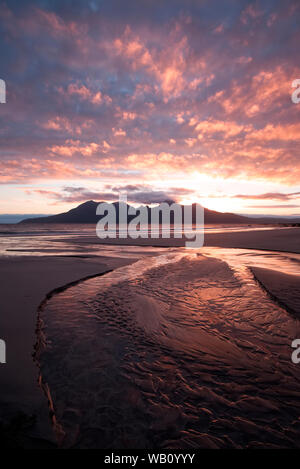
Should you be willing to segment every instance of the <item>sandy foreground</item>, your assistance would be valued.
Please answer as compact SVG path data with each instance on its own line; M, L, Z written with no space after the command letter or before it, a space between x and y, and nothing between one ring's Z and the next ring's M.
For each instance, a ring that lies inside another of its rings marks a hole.
M7 350L7 364L0 366L1 387L0 392L0 435L9 433L12 422L17 420L17 428L21 428L19 437L14 427L12 439L16 440L16 433L20 446L30 447L47 446L46 440L50 442L53 438L50 426L47 402L37 382L38 369L32 358L36 338L35 333L38 307L49 292L69 283L91 276L134 262L134 259L124 259L104 257L95 257L83 258L55 256L32 256L0 257L0 268L1 282L0 289L1 297L0 338L6 340ZM205 238L205 245L232 248L247 248L300 253L300 228L259 231L209 234ZM300 314L300 300L299 277L258 268L253 270L255 277L270 294L289 310ZM182 240L151 240L109 240L113 244L131 244L159 246L172 246L183 245ZM69 239L70 244L100 244L99 238L74 238ZM29 416L36 416L36 421L28 421ZM23 429L29 426L25 437Z
M31 437L39 436L39 438L52 439L47 402L37 382L38 369L32 358L34 344L36 340L35 331L37 320L37 310L41 302L49 292L68 283L76 281L89 276L96 275L132 262L133 260L102 257L84 259L76 258L50 257L12 257L0 258L1 294L1 308L0 323L1 339L5 340L7 349L7 364L1 365L0 412L0 421L5 423L15 421L21 432L23 426L31 425L32 429L28 433ZM26 418L33 415L39 419L32 425ZM22 437L21 445L30 446L30 440L25 442ZM38 444L37 440L33 442L34 446Z

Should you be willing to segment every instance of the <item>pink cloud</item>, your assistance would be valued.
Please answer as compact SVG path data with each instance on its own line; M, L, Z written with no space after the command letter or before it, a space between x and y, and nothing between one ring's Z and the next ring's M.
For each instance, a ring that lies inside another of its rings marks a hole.
M75 154L78 153L83 156L89 157L96 153L100 147L100 145L94 142L92 142L86 145L82 145L79 140L73 141L75 140L67 140L65 145L54 145L48 148L48 149L52 154L67 157L71 157Z

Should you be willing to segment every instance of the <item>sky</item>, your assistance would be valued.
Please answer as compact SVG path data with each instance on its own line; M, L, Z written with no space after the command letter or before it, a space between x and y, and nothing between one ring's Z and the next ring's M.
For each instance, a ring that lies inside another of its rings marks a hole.
M273 0L250 1L136 0L79 0L0 1L0 78L6 82L6 104L0 104L0 213L60 213L88 200L113 201L126 194L131 204L153 204L168 200L184 203L199 202L213 210L253 214L300 215L300 104L291 102L292 82L300 77L299 47L300 39L300 2Z

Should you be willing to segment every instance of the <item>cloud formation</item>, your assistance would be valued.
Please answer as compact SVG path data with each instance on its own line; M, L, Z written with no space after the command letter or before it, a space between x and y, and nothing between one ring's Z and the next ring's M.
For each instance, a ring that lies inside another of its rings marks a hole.
M296 192L292 193L269 193L254 195L249 195L241 194L233 196L235 198L245 199L268 200L281 200L283 201L296 199L300 198L300 192Z
M36 189L32 190L27 190L28 194L36 193L42 196L45 196L58 202L79 203L89 200L100 201L118 201L120 196L126 196L128 201L133 203L150 205L165 202L175 202L179 200L181 196L193 194L193 191L187 189L177 188L171 188L167 191L159 190L153 190L150 186L136 185L114 186L107 185L105 191L92 191L88 188L71 186L64 187L61 191L53 191Z
M78 2L10 0L1 4L0 15L2 77L7 83L7 105L1 106L0 173L1 183L12 184L64 179L88 181L94 179L124 185L141 181L147 185L179 175L183 180L192 173L244 180L296 185L300 179L299 145L300 141L299 108L291 102L291 82L300 76L300 66L297 62L299 38L300 6L296 0L285 1L263 0L259 3L246 0L221 4L216 1L195 2L130 0L130 8L121 0ZM131 194L136 202L153 201L166 197L179 197L177 193L141 189ZM298 195L273 193L255 196L236 196L242 199L255 199L291 200ZM89 194L83 190L50 196L77 202ZM100 190L97 194L108 201L114 192Z

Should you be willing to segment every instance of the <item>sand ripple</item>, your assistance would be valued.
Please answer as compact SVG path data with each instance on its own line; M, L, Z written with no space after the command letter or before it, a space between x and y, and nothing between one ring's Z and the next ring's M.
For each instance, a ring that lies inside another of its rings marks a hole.
M269 298L254 279L250 269L230 266L224 260L184 252L170 252L154 259L143 259L134 265L119 269L101 278L88 280L61 293L49 300L41 314L47 344L40 357L42 378L49 388L56 420L60 427L60 439L62 446L79 448L180 448L299 447L300 425L300 385L299 368L291 362L291 341L300 334L299 322Z

